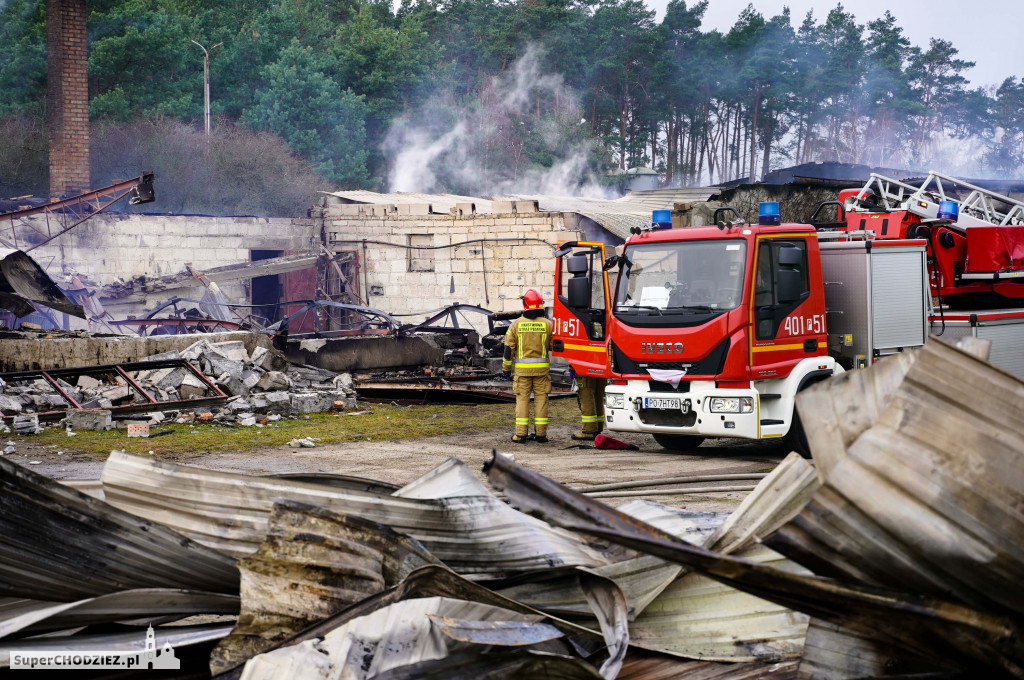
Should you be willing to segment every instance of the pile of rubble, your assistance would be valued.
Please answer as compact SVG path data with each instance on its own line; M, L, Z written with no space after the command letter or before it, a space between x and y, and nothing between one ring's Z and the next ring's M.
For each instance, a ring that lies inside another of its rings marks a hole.
M250 355L242 341L214 342L204 339L179 352L169 352L148 357L147 361L128 365L54 370L51 375L14 380L0 381L0 414L11 417L16 433L25 434L38 431L40 416L66 415L62 424L71 430L106 429L128 421L156 423L171 421L182 423L195 420L239 423L252 425L300 414L355 408L355 392L350 375L290 363L276 350L257 346Z
M356 405L352 379L349 373L338 374L324 369L290 363L276 350L257 346L249 355L241 341L213 343L203 339L181 352L172 352L151 357L151 360L180 358L189 361L207 376L230 397L222 408L213 413L212 420L237 421L243 424L265 421L258 416L285 416L351 408ZM180 397L186 399L200 394L194 380L190 383L187 375L179 373L170 381L169 388L180 378L178 390Z

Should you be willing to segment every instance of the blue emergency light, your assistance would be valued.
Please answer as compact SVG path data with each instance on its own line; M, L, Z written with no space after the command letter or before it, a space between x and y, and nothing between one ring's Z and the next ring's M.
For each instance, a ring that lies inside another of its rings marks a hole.
M948 220L954 222L958 221L959 204L955 201L941 201L938 209L937 218L941 220Z
M781 221L779 206L779 202L761 202L759 205L759 212L758 223L762 225L779 225Z
M671 210L654 210L652 213L652 226L653 226L659 229L670 229L672 225L671 222Z

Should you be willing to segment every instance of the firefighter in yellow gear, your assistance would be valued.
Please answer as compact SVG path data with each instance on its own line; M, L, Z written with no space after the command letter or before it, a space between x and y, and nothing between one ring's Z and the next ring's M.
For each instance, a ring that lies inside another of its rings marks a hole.
M578 391L577 396L581 412L582 432L573 434L571 439L579 441L592 441L604 428L605 417L604 402L604 395L607 382L605 378L577 376Z
M548 410L548 395L551 390L549 371L550 354L552 349L553 323L544 316L544 302L542 296L536 291L530 288L523 297L524 312L522 316L513 321L506 332L502 370L505 377L513 376L513 389L516 395L515 433L511 438L514 443L523 443L529 440L530 394L534 396L534 418L535 440L542 443L547 442Z

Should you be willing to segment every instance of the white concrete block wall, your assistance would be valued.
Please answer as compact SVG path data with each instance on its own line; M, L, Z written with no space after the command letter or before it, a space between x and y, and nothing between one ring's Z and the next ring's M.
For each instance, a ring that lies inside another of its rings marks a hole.
M408 272L408 249L368 243L360 289L379 286L384 294L368 296L368 305L397 314L425 313L456 302L481 306L496 311L513 311L521 309L520 296L529 288L538 289L550 305L553 293L554 269L553 248L536 241L525 240L521 243L499 242L473 243L433 250L434 272ZM336 213L327 219L326 230L336 250L355 249L362 255L362 239L405 245L412 234L433 234L433 245L446 245L479 239L541 239L550 243L584 237L582 233L566 229L567 221L562 213L492 214L456 216L391 215L385 220ZM486 333L486 325L471 316L471 320L481 333ZM450 292L453 276L456 291Z
M151 278L179 274L188 262L198 271L250 261L250 249L302 251L315 247L320 233L311 219L140 215L136 214L100 214L30 253L55 281L63 283L78 275L92 288L142 276ZM186 288L149 295L144 302L121 304L104 300L104 304L117 318L140 313L173 296L197 299L202 296L202 288ZM220 288L230 302L248 303L249 291L245 281L223 283ZM45 218L33 218L35 227L45 233Z

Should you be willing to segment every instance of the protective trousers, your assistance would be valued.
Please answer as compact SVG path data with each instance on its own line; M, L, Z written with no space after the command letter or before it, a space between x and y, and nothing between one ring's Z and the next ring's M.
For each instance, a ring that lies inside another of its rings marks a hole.
M605 419L604 398L607 379L577 376L579 403L582 415L582 433L587 434L598 434L603 430Z
M534 376L525 376L515 375L513 379L513 388L516 395L516 419L515 434L523 438L529 434L530 411L530 396L532 391L534 398L534 420L535 432L537 436L546 436L548 423L548 396L551 389L551 382L548 374Z

